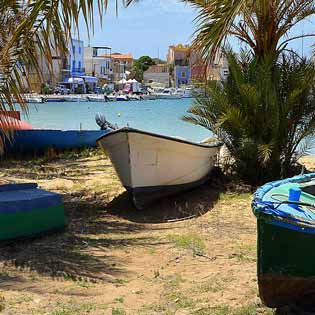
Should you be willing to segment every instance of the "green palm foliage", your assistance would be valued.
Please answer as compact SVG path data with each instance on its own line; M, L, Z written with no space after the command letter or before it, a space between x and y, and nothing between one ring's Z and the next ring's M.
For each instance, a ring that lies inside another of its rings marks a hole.
M300 36L289 37L289 31L296 25L303 20L315 14L315 4L313 0L181 0L190 4L198 10L199 14L197 17L198 27L194 41L194 46L206 59L211 60L219 48L224 44L226 39L230 36L234 36L247 45L258 59L271 58L276 60L281 53L286 49L288 43L292 40L299 38ZM315 36L311 32L301 36Z
M0 0L0 7L0 110L15 110L17 102L22 109L26 111L27 107L22 96L23 89L29 82L27 74L27 69L32 68L40 78L41 72L38 62L38 55L44 55L51 65L52 60L52 51L57 51L62 55L67 53L67 41L71 41L71 32L78 32L79 26L79 17L81 15L88 30L93 30L93 13L96 8L102 18L108 4L108 0ZM128 6L133 0L121 0L124 6ZM0 124L6 123L6 118L0 115ZM9 136L9 130L2 130L5 136ZM3 146L3 140L0 136L0 150ZM116 5L116 11L118 8L118 0L112 0Z
M297 151L304 154L307 149L310 139L315 132L315 115L314 64L291 54L281 55L277 64L269 61L260 62L250 54L243 53L238 57L232 53L228 53L228 59L230 67L230 74L226 82L218 82L210 81L206 87L207 97L200 95L196 97L195 104L190 108L189 113L183 120L205 127L213 132L226 145L235 161L234 165L237 172L244 178L253 183L257 183L264 180L287 176L293 164L298 157Z

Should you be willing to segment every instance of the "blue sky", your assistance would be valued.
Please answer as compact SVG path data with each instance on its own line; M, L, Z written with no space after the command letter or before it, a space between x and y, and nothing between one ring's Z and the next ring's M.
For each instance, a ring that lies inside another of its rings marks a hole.
M143 55L149 55L156 58L159 54L160 58L165 59L168 46L173 44L182 43L189 43L191 40L191 36L194 30L194 25L193 20L196 14L192 8L175 0L143 0L138 3L127 8L120 8L118 16L116 18L115 8L110 6L108 11L104 17L103 28L99 28L99 19L96 15L94 36L91 36L90 45L106 45L111 46L114 52L132 53L135 57L139 57ZM88 45L88 38L85 31L81 29L81 37ZM109 3L115 2L113 0Z
M91 45L107 45L112 47L112 52L131 53L137 58L143 55L148 55L165 59L168 46L173 44L182 43L190 43L195 29L194 19L198 13L192 7L176 0L141 0L137 3L127 8L120 8L118 16L116 18L115 8L111 5L104 17L103 28L100 27L99 18L97 13L95 19L95 30L89 41ZM292 33L294 35L302 32L306 33L315 30L314 22L306 21L299 25ZM304 55L309 54L311 50L310 46L315 40L304 39ZM301 53L302 49L302 40L297 40L290 46ZM89 43L87 33L83 28L80 34L86 45ZM239 45L238 41L231 41L232 44L237 51ZM108 1L113 4L114 0Z

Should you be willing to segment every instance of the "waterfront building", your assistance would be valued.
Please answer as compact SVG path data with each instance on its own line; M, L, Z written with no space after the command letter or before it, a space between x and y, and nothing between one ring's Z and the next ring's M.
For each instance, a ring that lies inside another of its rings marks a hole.
M41 75L41 77L32 69L28 69L29 83L31 90L35 92L41 93L43 88L42 85L42 81L48 87L53 88L60 84L64 84L74 92L84 92L84 81L81 77L85 75L83 64L84 53L83 48L84 46L83 41L73 38L68 41L68 54L61 54L58 49L52 49L52 59L50 63L47 59L45 55L41 54L38 55L38 63Z
M38 59L38 66L40 74L39 76L37 72L33 67L29 67L26 69L28 80L27 82L23 75L23 80L25 83L25 90L29 92L43 93L43 86L51 87L52 88L56 86L60 82L63 80L63 68L67 68L67 59L56 51L57 50L52 50L52 58L51 63L47 60L46 56L39 53L37 57Z
M144 83L147 84L155 83L159 83L165 86L165 87L169 87L170 81L170 66L167 64L156 64L158 65L153 65L148 68L143 74Z
M130 73L132 65L133 65L133 56L130 54L113 53L111 54L111 58L112 78L113 82L118 82L121 80L126 80L128 75L128 73Z
M229 68L227 59L222 52L218 52L215 57L213 62L207 64L203 59L198 52L192 51L190 56L191 74L191 78L192 82L201 82L205 80L218 80L216 81L226 80L229 73Z
M86 76L90 76L90 86L88 86L88 90L94 90L97 83L101 86L107 83L112 81L111 55L111 47L105 46L89 46L84 48L84 64Z
M189 45L177 44L179 45L174 45L169 47L167 55L167 62L170 66L172 70L171 77L172 84L176 87L180 87L182 85L189 85L191 82L191 70L190 59L191 49Z
M86 89L84 77L85 76L84 61L84 42L81 40L72 38L68 44L68 55L63 63L62 72L62 78L61 83L71 90L72 93L85 93Z
M229 73L229 68L227 59L223 54L222 52L218 52L214 60L211 64L207 66L207 78L210 80L222 80L222 81L226 80Z

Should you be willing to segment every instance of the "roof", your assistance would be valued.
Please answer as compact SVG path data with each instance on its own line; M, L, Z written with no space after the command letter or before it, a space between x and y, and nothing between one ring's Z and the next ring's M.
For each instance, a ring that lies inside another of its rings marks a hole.
M114 53L110 55L106 54L102 55L104 57L110 57L114 59L133 59L133 55L131 54L124 54Z
M95 49L113 49L111 47L107 46L87 46Z

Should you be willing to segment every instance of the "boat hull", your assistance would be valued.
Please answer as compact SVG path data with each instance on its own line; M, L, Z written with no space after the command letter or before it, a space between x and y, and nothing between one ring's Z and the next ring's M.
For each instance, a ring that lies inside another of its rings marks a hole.
M123 128L102 137L97 141L108 154L124 187L131 195L134 203L137 208L142 208L146 205L162 197L190 189L202 184L209 178L209 174L213 168L219 148L219 145L213 146L201 145L175 138L167 137L142 131L129 128Z
M304 306L310 306L315 308L315 253L314 249L315 239L315 234L306 233L276 225L275 222L269 222L264 219L258 219L258 281L260 297L266 305L273 308L297 304Z
M38 189L36 184L12 184L8 185L0 185L0 242L21 238L28 237L57 230L64 229L67 223L65 216L64 209L60 195L55 193L49 192L44 190Z
M34 152L44 150L49 148L62 149L71 149L89 147L96 147L96 141L100 136L104 135L110 131L106 130L70 130L66 131L58 130L32 129L34 130L21 130L15 131L14 137L12 142L6 142L6 152Z
M167 94L158 94L155 96L159 99L181 99L182 97L181 95Z
M126 189L131 196L133 202L137 208L142 209L147 205L155 201L168 196L178 194L178 193L191 190L203 184L210 179L211 175L211 170L208 175L209 176L205 176L199 180L194 182L184 184L170 185L159 186L139 187L132 188L132 187L125 186Z

